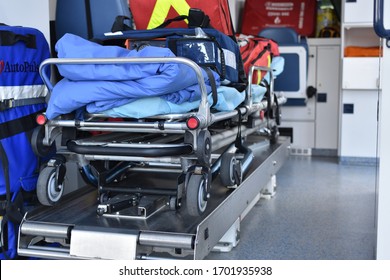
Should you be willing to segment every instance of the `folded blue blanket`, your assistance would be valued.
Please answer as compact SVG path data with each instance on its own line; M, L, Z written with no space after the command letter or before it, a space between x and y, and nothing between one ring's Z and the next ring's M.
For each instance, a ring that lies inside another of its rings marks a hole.
M201 95L199 84L195 72L187 65L175 63L153 63L149 64L125 64L105 65L101 64L91 65L59 65L58 69L64 79L55 85L51 95L46 113L48 118L52 119L62 114L69 113L81 107L87 106L89 111L95 113L117 107L144 97L159 96L170 102L178 104L199 100ZM174 57L173 53L167 48L151 47L146 47L139 51L129 50L114 46L102 46L71 34L66 34L56 43L56 48L59 58L106 58L129 57ZM211 91L210 83L206 73L202 70L207 92ZM213 72L218 87L220 84L219 75Z

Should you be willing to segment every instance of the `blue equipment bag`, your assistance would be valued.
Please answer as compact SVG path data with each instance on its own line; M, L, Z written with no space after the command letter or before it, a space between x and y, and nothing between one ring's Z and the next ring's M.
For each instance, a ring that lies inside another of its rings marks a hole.
M42 61L50 57L50 52L48 44L43 34L34 28L20 27L14 27L0 24L0 200L1 206L0 210L1 222L1 246L0 259L16 258L16 253L18 226L22 219L25 202L23 195L35 190L38 176L39 159L34 153L30 143L30 137L32 130L36 127L35 116L46 108L45 98L47 90L39 74L39 66Z
M220 75L222 84L239 88L245 88L246 82L246 78L243 69L243 65L238 44L230 37L215 29L211 28L158 28L147 30L133 30L123 31L119 34L115 33L107 35L103 37L97 37L105 44L114 44L121 40L127 40L126 46L130 49L139 49L146 45L150 45L170 48L175 55L191 59L199 65L205 67L209 67Z

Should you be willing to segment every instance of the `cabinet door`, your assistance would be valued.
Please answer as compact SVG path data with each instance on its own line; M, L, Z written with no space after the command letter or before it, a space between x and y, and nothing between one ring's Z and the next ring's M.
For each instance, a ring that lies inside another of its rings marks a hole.
M343 57L343 71L342 78L343 76L342 89L350 89L365 90L376 89L380 87L379 82L378 70L380 61L379 57Z
M339 80L340 72L339 68L340 64L340 46L319 46L317 49L317 82L316 86L317 88L316 117L315 148L326 149L338 149L338 132L339 110Z
M343 9L344 13L344 22L347 23L372 23L373 19L373 5L374 1L370 0L345 0Z
M342 132L340 152L341 157L361 157L374 158L376 157L377 125L377 119L378 91L347 90L349 91L343 91L342 105L343 103L343 111L341 127L342 127Z

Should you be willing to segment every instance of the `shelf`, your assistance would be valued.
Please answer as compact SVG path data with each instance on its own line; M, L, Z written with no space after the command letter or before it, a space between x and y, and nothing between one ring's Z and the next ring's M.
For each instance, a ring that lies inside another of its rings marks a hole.
M350 23L347 22L343 23L343 28L347 29L358 28L373 28L373 23L371 22L363 23L365 22L360 22Z
M343 24L343 47L350 46L359 46L364 47L379 46L380 44L380 39L376 34L373 28L374 27L356 27L346 28Z
M340 45L341 41L341 39L339 38L308 38L307 41L308 45L311 46L324 46L329 45L331 46L336 45Z

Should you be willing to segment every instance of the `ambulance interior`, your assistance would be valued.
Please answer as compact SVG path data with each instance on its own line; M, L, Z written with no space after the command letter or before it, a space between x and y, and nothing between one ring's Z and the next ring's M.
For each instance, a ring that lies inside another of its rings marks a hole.
M204 259L212 252L229 252L239 245L240 223L261 199L277 199L277 174L289 156L336 158L339 165L360 165L377 166L379 157L384 157L378 147L378 105L382 95L382 82L380 75L382 43L373 26L374 1L319 0L315 1L269 1L227 0L235 33L269 38L277 43L281 58L270 61L268 68L253 67L247 76L250 85L230 93L231 87L225 87L224 80L214 89L211 75L196 63L180 57L151 56L147 58L84 57L75 55L57 57L56 46L76 52L81 43L86 53L96 47L83 42L93 37L99 43L124 41L132 31L113 32L104 19L90 25L73 19L86 17L83 8L73 11L73 17L69 18L70 1L85 8L84 1L40 0L33 4L20 0L9 0L0 2L0 10L8 10L0 16L0 21L12 25L30 26L41 30L50 44L53 57L41 64L41 76L50 94L59 92L58 82L63 77L72 80L63 74L77 68L97 64L122 66L139 64L144 69L165 63L188 67L200 93L197 103L185 103L187 111L171 105L164 112L160 98L156 103L138 102L127 108L133 115L125 116L116 109L88 112L78 119L77 108L72 107L71 114L60 109L44 121L40 132L35 133L35 149L38 154L55 145L58 152L41 171L38 192L39 205L26 212L18 230L17 254L21 257L52 259ZM273 22L259 28L254 19L257 5L267 10ZM133 16L127 9L132 1L117 0L112 13ZM298 20L310 21L292 26L285 23L294 7L298 7ZM267 86L250 84L258 73L263 73ZM221 109L209 93L214 92L227 103ZM180 14L180 4L169 4L169 13ZM118 67L108 71L117 78ZM67 32L81 37L67 39ZM36 11L39 17L29 17L30 11ZM49 67L53 71L51 77L44 73ZM101 242L111 243L111 247L99 246ZM56 101L56 105L65 103L67 98ZM97 132L92 138L84 135ZM102 18L111 14L103 11ZM132 27L132 22L123 20ZM94 8L92 0L87 2ZM161 110L158 114L149 114Z

